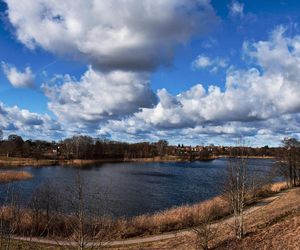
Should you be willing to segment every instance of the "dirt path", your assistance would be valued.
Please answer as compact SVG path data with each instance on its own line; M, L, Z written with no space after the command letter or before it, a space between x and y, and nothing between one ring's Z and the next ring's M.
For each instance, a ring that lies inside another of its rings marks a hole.
M89 247L93 246L96 247L101 245L102 246L116 247L127 246L131 245L149 243L156 242L173 239L177 237L190 235L192 232L191 228L187 230L184 230L168 233L157 235L152 236L135 238L123 240L119 240L103 243L105 244L93 243L89 243L84 246ZM20 237L15 236L13 239L17 240L30 242L44 244L64 246L77 246L76 242L71 242L66 240L62 240L58 241L49 239L42 238L38 238ZM262 199L261 201L250 207L245 211L245 216L248 216L258 210L263 208L281 197L285 195L293 189L287 191L279 193L267 198ZM217 222L212 225L214 227L219 227L225 225L232 224L234 221L233 216L226 218Z

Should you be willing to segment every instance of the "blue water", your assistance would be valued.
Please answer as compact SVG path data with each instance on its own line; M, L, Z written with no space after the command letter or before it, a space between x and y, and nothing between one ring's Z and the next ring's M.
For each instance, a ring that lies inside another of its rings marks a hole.
M19 171L29 171L34 177L30 180L23 181L0 185L0 191L2 202L6 197L8 187L18 192L22 204L26 204L30 199L31 195L35 189L46 183L50 184L57 194L64 201L71 197L70 190L75 190L74 184L79 173L86 195L86 204L103 213L118 217L125 216L134 216L146 213L152 213L169 208L185 204L191 204L211 198L222 193L226 175L227 159L218 159L213 161L201 162L165 163L109 163L98 166L81 168L59 167L61 166L49 167L26 167L15 169ZM255 175L255 182L259 185L268 181L274 177L270 177L271 168L274 162L270 159L248 159L250 173Z

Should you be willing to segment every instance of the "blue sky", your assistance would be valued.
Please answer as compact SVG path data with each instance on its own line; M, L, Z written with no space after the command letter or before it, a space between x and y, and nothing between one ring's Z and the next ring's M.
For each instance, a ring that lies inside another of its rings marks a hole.
M293 0L210 1L204 0L160 0L100 1L67 1L61 6L58 1L31 0L21 4L16 0L5 0L0 3L1 18L0 33L0 127L6 135L16 133L28 138L59 139L79 133L99 137L129 141L168 139L171 143L202 144L234 144L237 137L245 137L251 146L278 145L283 137L299 136L300 106L297 96L300 91L300 58L299 1Z

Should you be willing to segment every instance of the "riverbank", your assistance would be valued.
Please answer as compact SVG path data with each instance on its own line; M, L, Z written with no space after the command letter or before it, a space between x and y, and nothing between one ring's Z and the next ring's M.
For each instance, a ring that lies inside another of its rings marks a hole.
M284 191L286 187L283 183L278 183L268 186L267 190L270 192L267 198L263 198L257 199L257 202L247 207L244 214L245 224L245 231L246 237L242 240L235 240L233 229L234 220L232 216L217 219L211 224L210 229L214 231L213 236L215 237L209 239L209 247L215 249L282 249L286 246L287 242L293 243L294 249L298 241L298 234L300 223L299 217L300 199L300 192L299 188L295 188ZM192 224L184 230L174 231L162 234L158 233L152 236L140 237L121 240L110 240L105 244L108 249L117 249L121 250L138 249L200 249L196 245L198 239ZM48 249L56 249L56 246L69 246L70 242L65 239L55 240L42 237L13 237L15 244L21 245L40 246L47 246L41 244L47 244ZM88 241L86 246L103 246L100 241L95 244Z
M55 160L49 159L22 158L16 157L0 157L0 167L10 167L31 166L35 167L44 166L53 166L57 165L64 166L73 166L77 167L81 166L98 165L106 163L134 162L144 163L148 163L155 162L155 163L162 162L185 162L198 160L199 161L209 161L219 158L217 157L212 157L203 159L197 158L194 159L184 158L177 156L173 156L168 156L145 158L109 158L90 160L92 159L77 159L65 160L59 159Z
M9 183L9 182L25 180L30 179L33 177L30 173L23 171L3 171L5 172L0 172L0 184L3 183Z
M231 214L231 207L229 201L224 195L220 195L209 200L192 205L185 205L169 209L150 215L143 215L135 217L130 220L126 219L119 219L114 226L114 230L113 235L118 238L122 239L159 234L179 230L190 228L201 224L209 216L211 221L215 221L225 217ZM256 190L247 196L247 206L257 203L262 198L270 196L288 188L286 182L279 182L277 183L269 184Z
M229 202L225 196L218 196L214 198L197 204L177 207L153 214L147 215L147 214L131 218L109 219L111 218L93 218L94 223L100 220L101 225L100 229L103 230L104 235L109 236L109 240L122 240L137 237L144 237L166 233L181 230L185 230L200 225L207 220L207 216L214 222L231 215L231 208ZM16 235L24 235L35 237L41 235L45 229L54 236L60 237L63 236L65 240L73 234L74 226L78 221L76 217L54 213L48 215L42 212L43 210L35 208L34 210L30 209L26 209L22 211L15 211L14 207L2 207L1 213L6 221L14 224L16 219L18 223L14 229ZM248 206L256 203L264 197L270 196L287 188L286 183L274 183L266 186L258 190L246 199ZM87 219L86 223L90 223ZM94 224L86 224L91 226ZM98 229L99 224L96 224ZM38 213L38 220L36 220Z

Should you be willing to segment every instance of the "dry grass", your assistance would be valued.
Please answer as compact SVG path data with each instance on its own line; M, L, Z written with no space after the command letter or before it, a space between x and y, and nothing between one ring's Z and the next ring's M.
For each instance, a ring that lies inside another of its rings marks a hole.
M60 250L62 249L56 246L52 246L43 244L39 244L31 242L27 242L14 240L6 240L2 239L0 242L0 249L19 250Z
M286 193L281 194L275 201L262 207L256 211L247 216L245 221L246 227L246 236L243 240L239 241L230 236L229 233L222 243L217 244L216 249L271 249L300 249L300 190L299 189L293 189ZM223 234L227 230L222 230Z
M8 182L24 180L29 179L33 177L30 173L23 171L7 171L3 172L0 172L0 183L8 183Z
M124 219L113 220L107 219L107 223L112 225L111 235L115 239L123 239L135 237L159 234L179 230L186 229L200 225L206 218L208 216L214 221L224 217L231 213L231 209L228 201L225 196L218 196L210 200L193 205L188 205L174 208L156 213L152 215L143 215L129 219L123 218ZM30 211L25 212L23 211L20 215L20 219L21 223L16 227L16 231L23 234L27 234L27 232L31 232L32 219L32 215ZM62 216L55 216L54 224L47 225L50 227L49 231L60 234L68 234L66 228L68 228L67 221ZM260 194L261 198L286 188L284 184L276 183L265 187L255 195L257 201ZM39 235L47 223L47 221L44 213L41 213L39 219L39 229L37 229L36 235ZM11 216L5 216L6 218Z
M278 193L284 190L288 189L288 186L286 182L276 182L278 183L274 183L266 185L256 190L254 194L251 195L256 199L259 198L267 197L275 193Z
M151 215L144 215L132 218L133 219L121 219L116 222L115 227L115 235L119 238L127 238L139 236L151 235L156 234L189 228L200 224L204 219L205 214L209 213L212 219L217 219L225 216L229 214L230 210L228 202L221 195L212 199L198 204L192 205L188 205L174 208Z
M114 227L115 229L114 235L118 238L126 238L157 234L194 227L195 226L200 225L208 214L213 221L224 217L230 214L231 210L229 202L226 198L226 196L218 196L210 200L193 205L188 205L174 208L151 215L144 215L136 217L130 220L126 219L121 219L116 222ZM275 193L277 193L288 188L285 182L279 182L277 183L267 185L255 191L255 193L248 195L249 204L256 202L263 197L267 197Z
M58 164L58 161L54 160L42 159L26 158L16 157L5 157L1 156L0 159L0 166L3 167L9 167L28 166L50 166Z
M260 208L245 216L246 233L247 237L242 241L235 241L231 226L218 219L224 217L230 213L229 205L225 198L220 196L208 201L189 206L184 206L168 210L152 215L145 215L136 217L129 220L124 219L113 222L112 230L113 238L125 238L155 234L192 227L198 225L204 220L208 211L215 221L218 228L218 234L210 247L215 247L219 249L284 249L281 241L275 238L281 237L293 247L299 247L299 241L296 234L299 234L300 220L300 191L295 189L277 194L278 198L269 204L257 204ZM181 236L174 239L165 240L160 242L147 243L139 245L117 248L120 249L195 249L195 243L192 232L190 236ZM31 235L33 222L32 212L23 210L18 213L20 217L15 226L15 233L19 235ZM57 215L50 225L48 233L57 233L62 237L66 237L72 232L68 232L66 222L63 217ZM281 191L287 188L286 183L277 183L263 187L261 193L263 196ZM16 217L16 212L11 208L2 208L1 214L8 220L14 220ZM40 213L39 222L39 231L41 232L47 222L45 217ZM297 217L290 217L292 211L298 211ZM285 220L290 218L290 222ZM42 234L36 233L37 236Z
M300 188L296 189L292 189L282 193L276 194L276 199L271 202L263 202L258 204L258 209L254 210L250 213L245 215L245 229L246 237L241 241L235 239L232 226L228 221L228 223L223 220L216 221L214 225L218 229L215 239L211 242L210 247L212 249L230 249L234 250L263 249L300 249ZM192 232L188 235L174 238L157 242L147 243L133 246L129 246L115 249L129 250L134 249L171 249L182 250L191 249L189 250L197 249L195 243L195 237ZM269 193L287 188L284 183L277 183L273 185L268 185L269 189ZM269 199L267 197L264 201Z
M279 182L277 183L271 184L269 187L270 191L274 193L278 193L279 192L287 189L288 187L287 183L285 182Z

